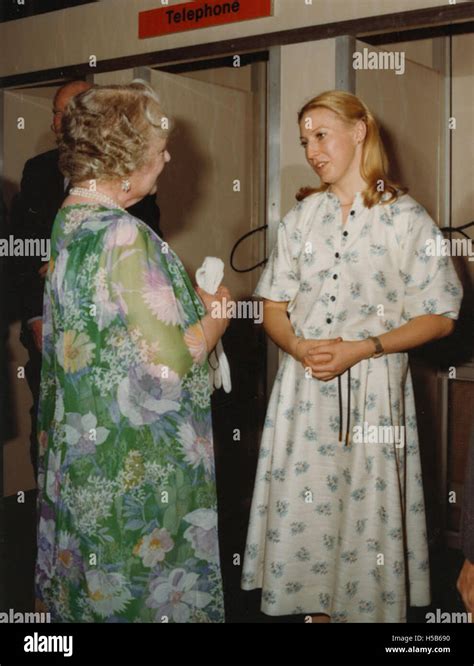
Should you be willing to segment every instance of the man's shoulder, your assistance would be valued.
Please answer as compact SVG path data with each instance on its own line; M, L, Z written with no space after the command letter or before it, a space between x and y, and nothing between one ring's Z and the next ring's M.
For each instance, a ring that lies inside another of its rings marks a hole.
M58 208L61 202L61 196L63 192L63 178L59 170L58 159L58 149L45 152L31 158L25 163L20 187L21 195L34 209L43 208L50 205L44 202L45 194L53 198L53 208Z
M36 170L46 168L52 165L58 166L58 161L59 153L58 149L54 149L42 153L35 156L27 160L25 164L25 170Z
M147 195L134 205L127 209L130 214L146 223L149 226L161 237L162 235L159 225L160 219L160 210L156 201L156 195Z
M129 208L127 210L131 211L133 215L137 216L135 212L141 211L153 209L153 210L157 208L156 196L149 194L144 197L139 201Z

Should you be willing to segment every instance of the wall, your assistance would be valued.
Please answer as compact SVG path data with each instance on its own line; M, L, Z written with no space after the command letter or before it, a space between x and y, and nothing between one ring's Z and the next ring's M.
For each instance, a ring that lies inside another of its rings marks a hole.
M336 72L335 64L336 52L336 39L330 39L285 46L281 50L281 128L280 151L281 173L281 211L282 215L296 203L295 194L302 185L318 185L319 181L306 162L303 149L300 144L297 120L297 113L306 101L323 91L334 88Z
M56 145L55 136L50 127L52 120L52 102L57 86L25 90L6 91L4 97L4 162L2 174L4 198L8 207L14 193L18 190L25 161L34 155L53 149ZM34 137L33 143L30 137Z
M195 71L186 72L184 76L194 79L222 86L233 88L239 90L252 91L252 84L251 67L247 66L246 67L234 68L206 69Z
M87 62L92 54L99 60L124 56L254 35L307 26L413 10L447 4L439 0L314 0L308 5L305 0L274 0L274 16L266 18L143 40L138 40L138 12L160 7L160 0L102 0L101 2L0 24L0 42L2 46L2 61L0 65L0 75L9 75ZM181 0L169 0L168 6L179 4Z
M395 51L404 52L407 59L425 66L431 68L435 66L433 55L433 48L435 40L431 38L427 39L389 44L384 44L381 50L388 51Z

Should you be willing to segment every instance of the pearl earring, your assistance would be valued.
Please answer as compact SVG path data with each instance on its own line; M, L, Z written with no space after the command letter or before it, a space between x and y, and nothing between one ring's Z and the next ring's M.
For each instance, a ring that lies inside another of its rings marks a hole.
M127 179L126 179L122 181L122 185L121 186L123 191L127 192L130 191L131 187L130 181Z

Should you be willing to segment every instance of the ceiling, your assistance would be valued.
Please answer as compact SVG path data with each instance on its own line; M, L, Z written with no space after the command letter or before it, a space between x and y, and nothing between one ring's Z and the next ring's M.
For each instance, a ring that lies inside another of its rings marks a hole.
M48 12L56 11L76 6L99 1L97 0L22 0L0 0L0 22L15 20Z

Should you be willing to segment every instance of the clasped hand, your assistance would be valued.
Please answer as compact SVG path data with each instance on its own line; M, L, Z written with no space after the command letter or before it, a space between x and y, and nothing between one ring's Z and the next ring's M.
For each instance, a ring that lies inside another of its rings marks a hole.
M226 327L230 322L230 318L227 307L233 303L233 299L231 294L227 287L220 285L215 294L211 294L199 287L195 286L196 291L200 297L209 315L211 315L214 319L218 319L226 322Z
M293 355L295 359L302 363L305 369L310 368L313 377L322 381L329 381L341 374L358 362L364 357L362 353L360 341L345 341L340 337L333 339L316 340L312 339L307 340L303 339L298 340L294 348Z

